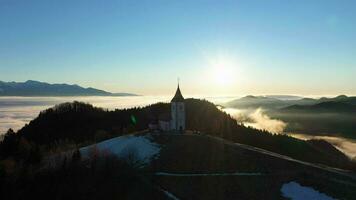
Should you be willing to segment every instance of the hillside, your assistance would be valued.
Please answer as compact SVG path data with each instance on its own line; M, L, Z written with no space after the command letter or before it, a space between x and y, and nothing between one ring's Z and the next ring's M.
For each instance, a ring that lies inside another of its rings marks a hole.
M89 87L90 88L84 88L77 85L61 84L51 84L43 82L29 80L25 82L4 82L0 81L0 96L133 96L136 94L124 93L112 93L97 89Z
M109 111L94 107L88 104L75 102L62 104L42 112L39 116L24 127L15 134L9 133L5 136L3 144L1 146L1 157L6 157L12 155L18 155L17 150L21 138L47 149L54 149L58 148L63 149L63 146L80 146L113 137L147 129L148 124L153 118L161 113L165 113L169 112L170 108L169 104L161 103L155 104L141 108L137 108ZM314 144L283 135L277 135L239 125L235 119L220 110L213 104L209 102L193 99L186 99L187 129L226 139L232 141L247 144L306 161L310 162L321 163L332 166L349 169L354 167L352 163L344 156L340 153L330 157L330 153L336 153L331 151L321 151L319 147L315 149Z
M45 159L40 170L34 170L34 165L25 165L23 170L14 174L7 174L4 179L0 179L0 192L6 191L3 196L8 199L34 198L39 195L46 198L75 199L206 199L283 199L301 197L305 199L353 199L356 189L356 178L354 174L347 171L301 161L285 156L251 146L233 142L216 137L203 134L191 134L153 133L145 132L116 137L64 153L52 155ZM6 171L10 169L7 161L0 162ZM17 173L21 174L20 179L14 177ZM299 191L296 195L295 190Z
M332 102L330 101L344 103L354 105L356 105L356 97L349 97L345 95L339 95L339 96L332 98L325 98L325 97L318 99L318 103L325 102Z
M282 120L287 123L286 131L291 132L296 132L310 134L316 134L314 135L323 134L336 135L349 138L356 139L356 113L356 105L352 105L352 101L343 99L339 101L327 101L320 103L312 105L295 105L280 109L276 110L272 110L268 112L271 117Z
M324 141L303 141L283 135L277 135L241 126L230 116L220 110L213 104L207 101L192 99L185 99L188 132L184 135L156 134L145 131L150 120L170 110L169 104L163 103L154 104L146 107L109 111L79 102L61 104L44 111L35 119L16 133L8 131L0 145L0 190L7 191L7 198L20 199L41 195L48 198L55 197L67 198L72 197L78 199L140 199L144 198L163 199L262 199L281 199L294 195L287 191L292 187L312 190L314 195L323 195L343 199L352 199L356 186L354 175L348 170L355 170L356 165L330 144Z
M313 194L340 199L352 199L356 192L356 175L346 171L305 162L250 146L203 134L189 134L155 133L145 132L141 133L118 137L103 141L97 144L81 148L82 156L86 159L89 152L96 148L98 152L109 152L122 159L128 160L135 165L141 166L152 176L151 183L161 189L168 196L180 199L280 199L284 197L293 197L294 194L287 190L288 184L296 184L305 199L312 199ZM315 141L319 147L329 144L321 141ZM334 152L334 148L330 145L330 150ZM307 193L307 189L312 192Z
M354 176L349 173L314 165L296 160L249 146L239 144L235 144L228 141L202 135L186 135L152 135L152 141L161 146L159 156L153 160L150 167L155 174L154 183L168 191L179 199L284 199L287 195L282 190L288 183L295 182L318 191L336 199L352 199L356 193L356 180ZM306 195L303 199L311 199L307 194L299 194Z
M319 103L312 105L296 105L285 107L287 108L280 109L280 112L284 112L305 113L349 113L351 114L356 112L356 105L351 104L340 101L324 101L326 102Z

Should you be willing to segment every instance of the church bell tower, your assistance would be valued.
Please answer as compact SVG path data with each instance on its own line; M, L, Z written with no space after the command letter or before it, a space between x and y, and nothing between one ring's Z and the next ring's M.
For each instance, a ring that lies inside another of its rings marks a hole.
M178 84L178 87L176 92L175 95L171 101L171 130L181 133L184 133L185 129L185 109L184 98L181 93L179 86L179 82Z

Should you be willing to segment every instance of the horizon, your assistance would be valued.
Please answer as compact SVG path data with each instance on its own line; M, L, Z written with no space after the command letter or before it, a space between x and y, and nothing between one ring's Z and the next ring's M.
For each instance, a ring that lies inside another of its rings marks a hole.
M249 93L245 94L202 94L204 93L198 94L187 93L185 94L189 97L196 98L222 97L239 98L247 96L279 96L292 96L296 97L313 98L317 98L328 97L326 98L336 97L340 96L345 95L349 97L353 97L356 96L356 94L346 94L342 93L338 94L319 94L321 95L310 94L306 95L302 94L294 94L286 93L282 94L270 93L269 94L263 93L253 94ZM75 85L88 89L88 88L92 88L107 91L105 92L116 93L125 93L134 94L140 96L151 96L155 97L159 96L163 97L164 96L170 96L173 95L168 93L164 94L156 94L158 93L150 94L145 94L133 93L129 91L120 91L116 92L105 90L101 88L95 88L91 86L86 86L80 85L73 83L55 82L51 83L52 82L46 82L39 80L35 80L13 81L6 81L0 80L0 81L7 82L24 83L28 81L35 81L43 83L54 84L60 84ZM50 97L48 96L32 96L33 97ZM14 96L1 96L4 97L16 97ZM23 96L19 96L17 97L21 97ZM27 96L27 97L31 97L31 96Z
M186 94L201 95L238 95L295 94L305 96L336 96L341 94L356 95L356 83L353 77L356 72L355 48L356 16L352 8L356 6L356 2L316 1L280 2L276 0L267 2L245 1L224 1L224 3L211 1L207 4L196 2L161 2L153 3L144 1L138 4L127 1L109 1L104 4L97 2L75 1L48 2L39 0L30 2L14 1L0 1L0 27L4 30L0 34L0 71L0 80L21 82L28 80L38 80L50 83L65 83L96 88L112 92L127 92L145 95L170 95L175 84L178 76Z

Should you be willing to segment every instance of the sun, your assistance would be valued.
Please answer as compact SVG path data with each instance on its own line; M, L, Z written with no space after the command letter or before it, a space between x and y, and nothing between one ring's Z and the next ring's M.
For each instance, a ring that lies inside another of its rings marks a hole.
M234 79L234 74L232 69L224 66L221 66L214 69L213 75L216 83L218 83L220 85L228 85L233 83Z
M215 58L210 60L210 79L216 84L222 86L232 86L233 84L236 80L238 76L237 69L237 64L233 58L229 57L220 55Z

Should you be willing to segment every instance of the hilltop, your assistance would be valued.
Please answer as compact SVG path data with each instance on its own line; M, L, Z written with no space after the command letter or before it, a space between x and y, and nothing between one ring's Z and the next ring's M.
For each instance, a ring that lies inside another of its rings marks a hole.
M106 91L93 88L89 87L90 88L84 88L80 86L76 85L62 84L51 84L43 82L29 80L25 82L6 82L0 81L0 96L136 96L136 94L126 93L111 93Z
M66 146L79 146L93 142L99 141L116 136L123 135L137 131L141 131L146 130L153 116L157 116L161 113L166 113L171 109L168 103L160 103L140 108L135 108L111 111L104 110L91 105L78 102L64 103L41 112L39 116L21 129L15 134L9 134L5 135L3 148L1 152L3 156L16 155L16 142L12 145L12 141L18 141L23 138L34 144L45 146L50 149L58 148L59 144L67 143ZM277 135L267 132L243 126L230 116L220 110L213 104L207 101L192 99L187 99L185 102L187 112L186 121L186 129L226 139L227 140L250 145L268 150L295 158L310 162L326 164L331 166L350 169L353 165L342 153L337 150L336 151L322 150L319 145L317 148L314 143L310 143L284 135Z
M8 191L7 195L18 198L41 195L48 197L75 197L89 199L105 198L138 199L146 198L161 199L220 199L238 198L251 199L283 199L282 194L289 196L287 188L307 186L333 197L343 199L352 199L356 185L353 173L349 170L355 170L356 165L341 152L325 141L304 141L283 135L275 135L268 132L245 127L237 123L232 117L218 109L215 105L207 101L194 99L185 99L187 114L187 133L182 135L169 133L152 133L145 130L152 117L171 110L168 103L159 103L143 107L110 111L79 102L65 103L46 110L16 133L8 131L0 145L0 176L6 177L0 183L2 189ZM47 166L52 159L54 165ZM80 196L83 192L88 196Z

